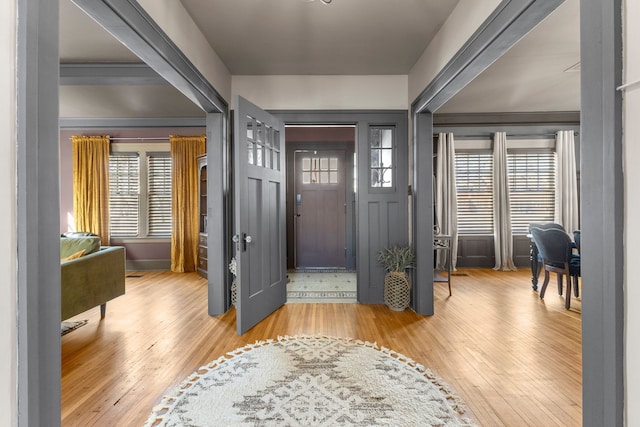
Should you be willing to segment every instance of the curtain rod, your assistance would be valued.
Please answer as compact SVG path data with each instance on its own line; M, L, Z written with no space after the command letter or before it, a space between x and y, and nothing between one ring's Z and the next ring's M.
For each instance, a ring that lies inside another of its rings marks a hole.
M166 136L162 136L164 137L109 137L110 141L143 141L148 140L165 141L169 141L170 138ZM68 138L72 140L72 137Z
M552 137L556 137L556 133L548 133L546 134L507 134L506 137L519 138ZM460 138L460 139L464 138L468 139L469 138L491 138L495 132L485 134L471 135L456 135L454 131L454 138ZM432 135L435 137L439 136L439 132ZM574 132L574 136L578 135L578 132ZM442 132L445 133L451 133L449 132Z
M135 141L158 140L164 140L168 141L170 137L163 136L165 137L111 137L110 140L115 141L128 141L126 140Z

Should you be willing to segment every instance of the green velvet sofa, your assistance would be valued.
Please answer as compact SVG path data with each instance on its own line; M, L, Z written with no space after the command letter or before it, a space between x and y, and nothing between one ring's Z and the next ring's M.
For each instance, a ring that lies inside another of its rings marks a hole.
M116 246L101 246L99 236L83 236L79 237L61 237L61 321L77 315L94 307L100 306L101 317L105 316L107 302L125 293L125 248ZM74 259L66 259L75 256L79 256Z

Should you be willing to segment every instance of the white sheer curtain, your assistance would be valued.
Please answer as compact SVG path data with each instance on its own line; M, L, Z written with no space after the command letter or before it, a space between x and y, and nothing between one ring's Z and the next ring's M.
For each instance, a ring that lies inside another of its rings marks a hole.
M501 270L505 271L516 270L513 260L513 246L512 229L510 209L509 184L507 161L507 144L505 132L497 132L494 134L493 153L493 165L494 169L493 184L493 209L494 231L495 259L495 265L494 270Z
M580 228L579 221L579 212L575 148L574 131L557 131L556 136L556 174L555 209L555 222L563 225L565 229L569 233Z
M451 256L452 262L451 269L455 270L457 255L458 242L457 217L457 196L455 170L455 154L454 137L453 133L439 133L438 141L436 171L436 192L435 196L436 204L436 224L439 228L440 234L451 236ZM442 270L446 269L447 258L447 254L442 251L436 251L436 269Z

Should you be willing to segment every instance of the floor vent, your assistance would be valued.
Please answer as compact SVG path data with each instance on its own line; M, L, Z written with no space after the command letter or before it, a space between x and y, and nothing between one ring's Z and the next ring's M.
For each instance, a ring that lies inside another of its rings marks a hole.
M130 274L132 275L126 275L126 278L141 278L144 276L142 275L136 275Z

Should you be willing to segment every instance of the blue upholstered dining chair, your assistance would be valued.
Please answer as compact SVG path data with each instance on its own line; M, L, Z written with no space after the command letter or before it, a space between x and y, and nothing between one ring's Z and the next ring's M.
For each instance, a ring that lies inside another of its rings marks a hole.
M578 278L580 275L580 256L573 253L574 244L570 236L563 230L556 228L543 229L536 227L531 227L530 231L543 261L543 268L545 272L545 278L540 293L540 298L543 299L549 280L549 272L555 272L558 276L558 286L562 289L562 279L566 275L565 309L570 309L571 291L572 281L574 289L578 289Z
M536 263L532 263L532 275L536 277L535 284L537 285L539 276L543 262L542 257L534 242L535 251L537 251ZM550 229L557 229L565 231L565 228L560 224L552 222L548 222L544 223L531 223L529 226L529 234L531 234L531 228ZM563 292L562 281L558 281L558 294L562 296ZM533 290L537 290L537 286L535 286ZM534 265L537 271L533 271L534 269Z

